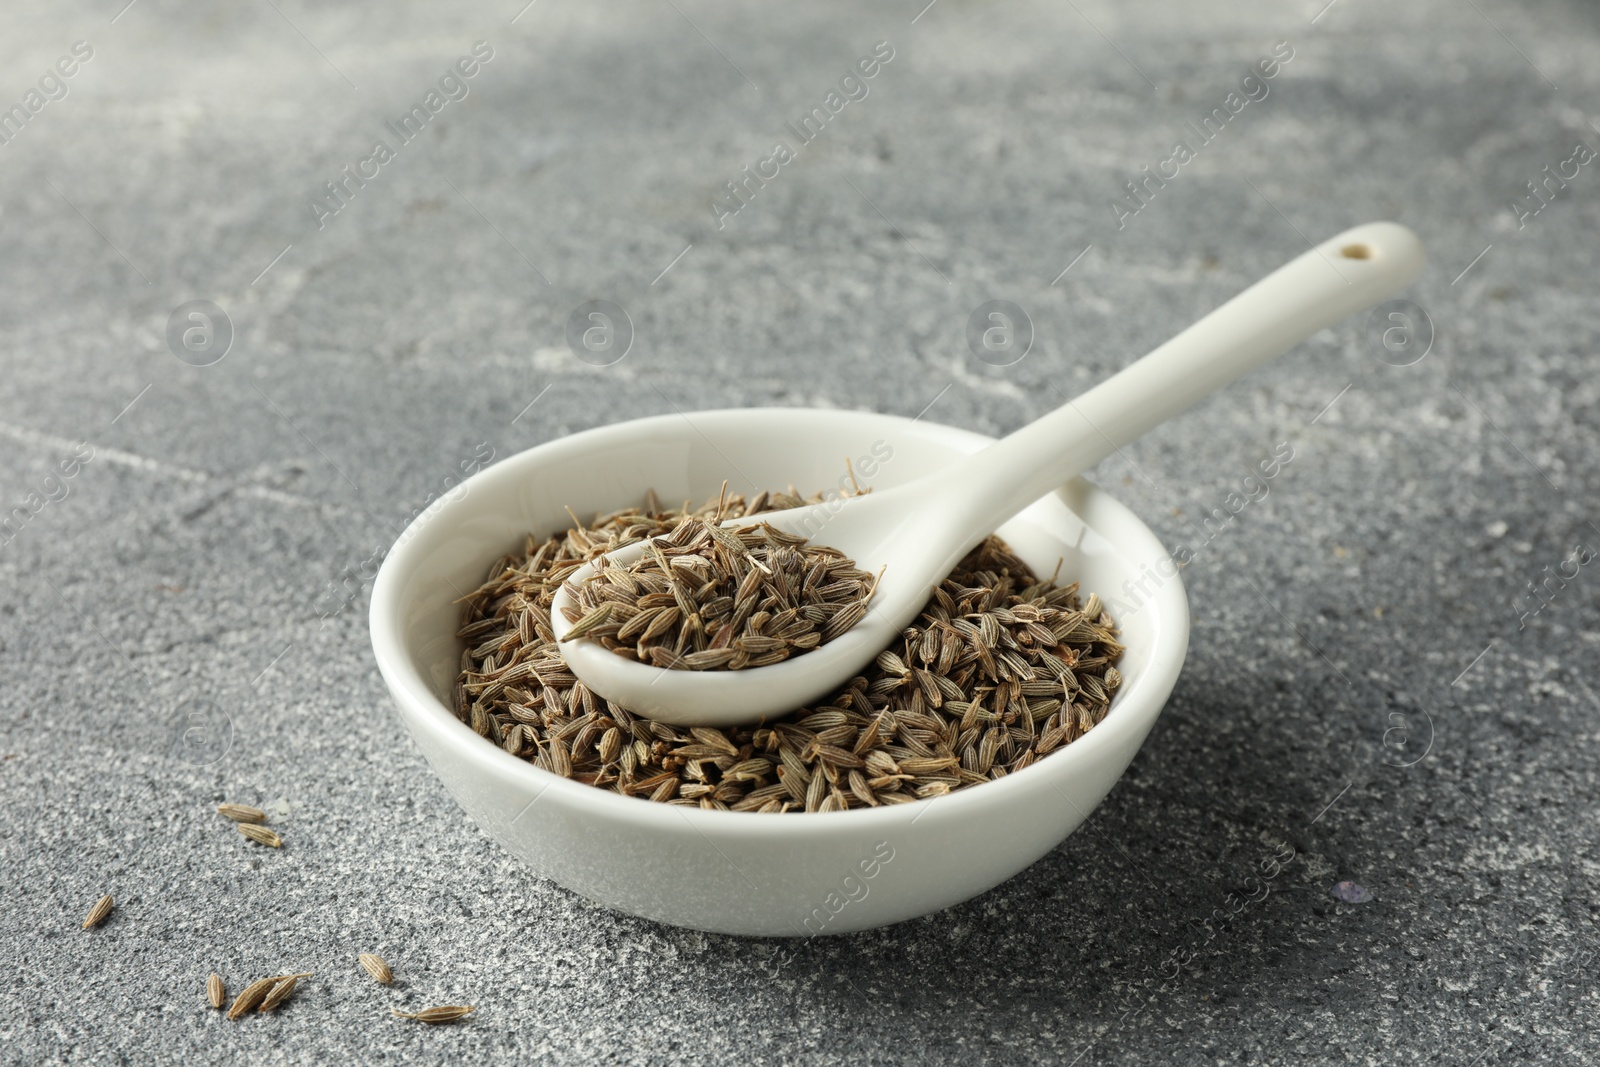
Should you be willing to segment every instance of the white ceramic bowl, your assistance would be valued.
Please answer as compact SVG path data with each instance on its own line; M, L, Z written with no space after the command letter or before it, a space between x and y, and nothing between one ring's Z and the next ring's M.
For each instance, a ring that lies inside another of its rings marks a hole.
M521 547L529 531L544 536L568 526L564 505L584 517L638 503L649 486L666 502L713 497L726 477L734 490L795 485L806 491L836 486L850 460L864 483L884 488L935 471L947 458L985 446L989 438L958 429L886 415L836 410L757 409L653 417L579 433L513 456L474 476L415 520L388 555L375 581L369 617L374 653L402 720L439 777L471 819L537 874L618 911L672 924L722 933L804 937L872 928L939 910L980 894L1033 863L1071 833L1109 792L1146 736L1176 682L1188 644L1188 603L1165 549L1150 530L1110 495L1080 479L1040 501L998 531L1031 566L1046 575L1064 558L1061 575L1121 606L1125 681L1104 721L1078 740L1016 774L928 801L847 812L770 815L689 809L613 794L544 772L475 735L448 709L459 659L457 598L480 585L491 562Z

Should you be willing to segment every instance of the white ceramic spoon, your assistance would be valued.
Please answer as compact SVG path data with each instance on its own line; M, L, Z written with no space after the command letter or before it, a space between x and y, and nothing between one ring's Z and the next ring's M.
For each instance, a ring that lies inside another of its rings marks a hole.
M732 520L727 525L765 523L840 550L868 572L884 571L865 619L841 637L777 664L737 671L668 670L632 661L584 638L563 643L563 652L574 673L593 691L645 716L680 725L729 726L777 716L831 693L873 661L920 612L937 584L988 534L1038 499L1241 375L1335 322L1377 302L1413 281L1425 261L1420 241L1408 228L1380 221L1350 229L1288 263L1141 359L1068 404L938 473L897 487L823 504ZM563 611L571 600L563 591L555 600L550 620L558 640L572 628ZM626 565L644 555L644 542L611 553L613 561ZM574 573L578 583L593 575L592 564Z

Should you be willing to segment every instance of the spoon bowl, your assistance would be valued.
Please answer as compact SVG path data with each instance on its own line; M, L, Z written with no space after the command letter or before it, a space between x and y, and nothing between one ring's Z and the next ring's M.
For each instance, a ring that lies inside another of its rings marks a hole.
M672 670L627 660L592 640L564 640L573 627L565 612L573 600L563 587L552 604L551 627L573 672L610 700L643 715L674 724L728 726L780 714L825 697L889 646L912 616L873 609L855 626L823 647L826 657L807 652L773 665L744 671L695 672ZM856 496L838 496L830 502L729 521L723 525L738 526L760 523L837 548L863 569L881 575L873 599L886 588L898 594L903 570L886 553L895 541L885 537L885 528L906 521L905 493L916 485ZM648 543L641 541L609 553L605 558L624 567L643 557ZM599 561L578 569L568 581L575 587L596 574ZM931 586L914 590L910 596L919 612L931 592Z
M794 484L817 489L838 485L845 456L876 497L984 448L991 438L921 420L838 410L770 409L668 415L589 430L512 456L475 475L412 523L389 553L374 583L370 615L373 650L401 722L465 814L532 871L608 908L666 923L722 933L808 938L880 926L946 908L985 891L1036 861L1081 824L1115 784L1155 722L1179 675L1187 646L1189 612L1175 561L1155 535L1113 496L1081 479L1054 488L997 531L1031 567L1048 575L1055 566L1107 601L1128 648L1118 666L1124 680L1105 719L1084 736L1015 774L943 796L896 806L839 812L771 815L689 809L614 794L543 771L478 736L450 710L461 653L459 596L478 586L501 555L522 550L527 533L550 534L570 526L564 505L585 516L640 503L644 484L666 500L707 499L730 474L725 456L738 456L739 492Z

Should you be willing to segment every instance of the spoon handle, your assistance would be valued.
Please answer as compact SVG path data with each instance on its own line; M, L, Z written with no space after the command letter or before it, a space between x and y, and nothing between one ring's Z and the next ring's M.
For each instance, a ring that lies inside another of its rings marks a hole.
M1425 261L1421 242L1409 229L1388 221L1354 227L1314 247L1247 289L1141 359L1077 398L976 454L939 479L947 491L960 496L960 511L988 529L1225 385L1320 330L1383 299L1413 281Z

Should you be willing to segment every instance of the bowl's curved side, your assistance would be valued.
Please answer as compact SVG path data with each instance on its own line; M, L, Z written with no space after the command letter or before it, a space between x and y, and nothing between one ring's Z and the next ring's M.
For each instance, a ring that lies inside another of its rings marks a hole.
M982 892L1032 863L1078 826L1113 786L1148 733L1176 679L1187 645L1187 604L1177 575L1153 582L1170 558L1152 533L1111 496L1080 480L1036 504L1001 531L1025 559L1048 572L1060 555L1068 572L1123 612L1126 682L1107 720L1075 743L1015 775L931 801L845 813L775 816L699 811L622 797L548 774L487 744L454 718L445 705L457 668L454 599L478 584L491 561L520 546L526 531L562 528L567 504L580 514L617 508L642 484L655 486L665 500L713 495L727 470L759 484L833 485L847 459L862 482L883 486L908 481L988 441L967 431L870 413L782 409L698 413L621 424L579 434L514 456L464 482L458 495L421 517L401 536L374 583L371 618L375 654L404 724L448 789L490 835L544 876L609 907L659 921L726 933L807 936L869 928L937 910Z

